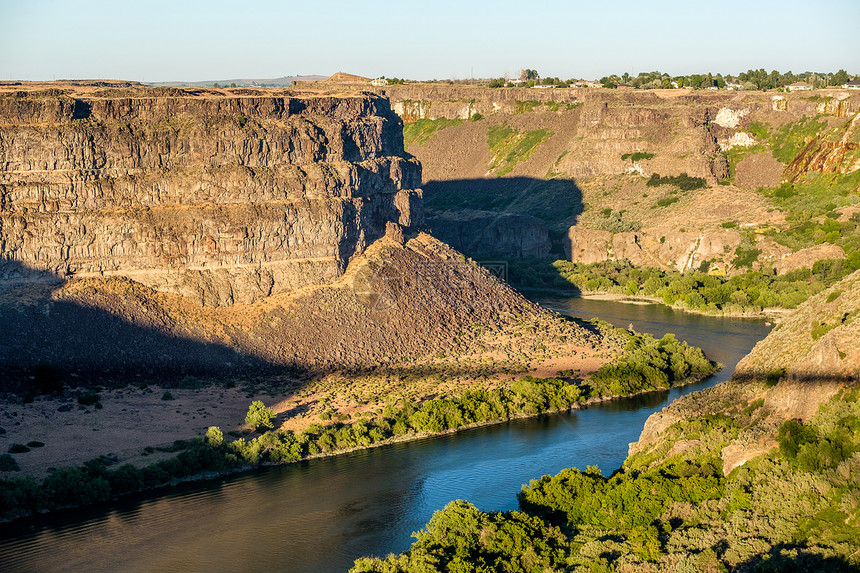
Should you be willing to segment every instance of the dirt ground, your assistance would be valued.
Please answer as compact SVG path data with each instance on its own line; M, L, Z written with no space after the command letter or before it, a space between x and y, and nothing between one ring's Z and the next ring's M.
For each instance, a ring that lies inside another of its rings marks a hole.
M250 403L253 399L262 399L268 406L283 401L284 396L255 395L250 397L240 388L211 387L195 390L169 389L174 400L162 400L164 389L157 387L140 388L128 387L100 392L102 408L80 405L75 397L60 398L39 396L32 403L24 404L17 400L6 400L0 404L0 426L7 432L0 436L0 452L6 452L12 443L25 444L33 440L46 444L14 456L22 472L3 472L0 476L7 477L26 474L43 477L48 468L74 466L101 455L113 455L122 463L147 464L172 454L145 454L144 447L172 445L173 441L203 435L209 426L218 426L225 432L241 429Z
M583 376L595 371L607 360L605 355L596 355L592 346L573 343L565 345L563 351L529 363L524 373L482 376L460 372L449 364L423 364L426 375L406 376L393 371L366 375L331 374L292 388L284 380L260 381L254 386L228 388L216 385L197 389L166 389L156 386L142 388L131 386L99 392L101 407L80 405L77 399L81 392L67 390L62 397L39 396L30 404L16 397L6 397L0 404L0 453L7 452L11 444L44 443L44 447L32 447L29 452L14 454L21 472L0 472L2 478L30 475L40 479L47 475L49 468L72 467L102 455L114 457L116 466L126 463L142 466L176 454L156 450L174 442L204 435L209 426L218 426L224 432L248 432L244 425L245 415L252 400L261 400L278 414L277 423L286 430L301 431L314 423L326 423L320 416L327 411L347 422L365 411L377 415L386 404L405 399L415 403L431 398L459 393L468 388L488 388L505 386L522 375L553 377L562 372L576 372ZM475 357L473 364L486 364L492 372L492 356ZM275 392L261 391L265 387L281 389ZM169 400L161 399L166 391L174 398Z

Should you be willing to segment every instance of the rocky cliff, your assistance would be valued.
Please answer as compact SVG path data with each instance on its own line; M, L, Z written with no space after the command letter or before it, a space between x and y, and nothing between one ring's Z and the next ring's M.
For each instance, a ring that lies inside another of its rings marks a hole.
M407 150L423 162L429 228L444 233L455 227L467 253L479 254L465 245L481 245L486 234L484 212L527 214L540 220L555 241L553 255L578 262L627 259L636 264L686 271L708 262L713 272L733 273L737 247L759 250L755 268L797 268L786 260L794 250L774 241L764 230L787 228L784 210L758 189L777 187L784 181L805 183L810 175L857 171L857 115L860 97L843 90L789 93L665 90L548 89L494 89L462 86L410 85L380 87L411 131L413 125L422 135L407 142ZM510 220L505 225L494 250L503 256L522 256L520 245L534 235L536 221ZM650 187L645 184L651 175L676 176L683 174L704 179L704 188L685 192L672 184ZM559 197L539 182L566 182L577 189L576 197ZM465 205L477 214L471 223L461 210ZM730 233L724 225L736 225Z
M809 420L818 412L820 407L846 387L860 384L860 270L825 291L811 298L785 319L738 364L732 380L705 391L681 398L648 418L638 441L630 445L630 454L653 451L666 442L668 430L675 424L707 415L728 415L750 425L733 440L725 444L720 453L723 460L725 473L775 448L778 427L787 419ZM760 409L750 420L750 404ZM678 452L664 448L671 455ZM689 448L694 444L679 444Z
M2 92L0 104L0 282L5 289L22 282L63 277L126 276L155 289L181 294L209 306L249 303L266 296L333 281L344 272L349 258L383 235L387 221L414 228L421 224L421 165L403 151L401 122L385 99L369 94L344 97L275 94L251 95L154 90L104 90L82 94L69 90Z
M585 358L616 345L531 303L482 268L422 231L421 165L403 150L402 124L385 99L373 94L304 94L266 90L188 90L101 86L5 92L0 87L0 333L0 390L50 386L53 379L71 382L181 378L190 375L227 376L261 373L316 373L342 369L402 368L405 376L470 368L492 358L493 372L523 371L530 363L586 350Z

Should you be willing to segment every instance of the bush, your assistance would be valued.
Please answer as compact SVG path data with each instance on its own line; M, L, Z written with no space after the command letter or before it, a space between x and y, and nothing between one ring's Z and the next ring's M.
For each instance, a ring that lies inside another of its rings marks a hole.
M252 402L245 418L245 424L252 428L253 430L258 431L262 429L273 429L275 414L271 408L267 408L262 401L257 400Z
M704 178L696 177L691 177L684 172L680 175L676 176L661 176L657 174L653 174L646 182L646 186L655 187L665 185L674 185L685 191L700 189L706 187L706 182Z
M175 399L171 392L170 392L166 390L161 396L161 400L166 401L174 400Z
M14 457L8 453L0 455L0 471L20 471L20 467Z
M11 443L8 449L8 453L12 454L19 453L25 453L30 451L30 448L23 444Z
M218 447L222 445L224 441L224 436L222 431L216 426L210 426L205 435L205 440L207 444L213 447Z
M86 392L77 397L78 403L85 406L89 406L94 405L100 402L100 394L93 392Z

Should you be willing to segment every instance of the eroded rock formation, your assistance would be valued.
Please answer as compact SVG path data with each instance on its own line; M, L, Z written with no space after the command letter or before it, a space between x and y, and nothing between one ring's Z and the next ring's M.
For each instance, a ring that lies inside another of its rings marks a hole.
M283 95L199 97L178 90L170 97L148 97L144 89L127 98L122 91L74 97L57 91L4 93L0 100L0 282L6 289L22 282L60 277L126 276L155 289L181 294L208 306L248 303L266 296L333 281L344 272L348 260L384 234L387 221L413 228L421 224L420 164L403 152L401 122L384 98L368 95L345 97Z

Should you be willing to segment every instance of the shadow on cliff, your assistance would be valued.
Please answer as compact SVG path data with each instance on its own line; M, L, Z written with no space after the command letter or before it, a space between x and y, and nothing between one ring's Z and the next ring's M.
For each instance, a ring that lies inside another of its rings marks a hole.
M583 209L582 191L573 179L541 179L529 177L499 177L426 182L423 186L428 225L435 236L468 255L483 253L497 254L516 257L562 255L567 229L576 222Z
M63 281L50 273L30 269L14 262L6 261L2 270L4 275L26 283L20 286L0 289L0 391L27 392L49 392L59 389L63 383L74 385L96 382L105 385L128 382L156 382L170 384L189 376L226 376L282 372L287 368L238 351L220 343L193 339L171 333L169 328L159 329L164 320L149 304L124 299L122 292L106 302L90 296L80 300L69 300L53 296ZM135 308L137 312L123 312L125 304Z

